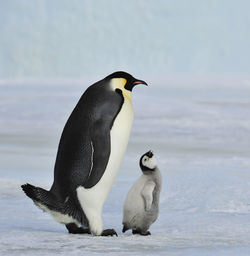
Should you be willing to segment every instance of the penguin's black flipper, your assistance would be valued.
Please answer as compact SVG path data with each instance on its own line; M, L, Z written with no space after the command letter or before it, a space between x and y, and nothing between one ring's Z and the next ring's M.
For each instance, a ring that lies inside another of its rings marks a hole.
M33 185L27 183L21 186L26 195L32 199L36 204L39 203L45 206L51 210L57 211L61 211L62 207L62 206L60 203L52 193L42 188L33 186Z
M91 132L94 134L92 135L91 144L91 153L92 157L91 162L91 167L88 176L88 178L84 181L83 186L86 188L90 188L97 184L103 175L105 171L108 161L111 149L110 148L110 131L107 129L101 132L97 133L98 129L94 129L96 130Z
M91 147L91 167L88 173L88 178L84 181L83 186L86 188L90 188L97 184L103 175L106 169L109 159L111 151L110 131L111 131L114 121L121 109L124 100L121 92L118 92L116 96L111 98L113 99L109 101L109 104L105 103L101 109L98 116L105 116L105 118L100 119L95 122L92 127L90 134L91 139L90 143ZM107 116L112 116L112 118L107 121Z

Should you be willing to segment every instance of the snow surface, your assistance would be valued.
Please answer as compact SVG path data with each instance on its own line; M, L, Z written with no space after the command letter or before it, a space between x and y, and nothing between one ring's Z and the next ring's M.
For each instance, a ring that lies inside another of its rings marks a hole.
M119 237L94 237L87 235L68 235L64 226L55 222L50 216L38 209L20 189L20 185L27 182L47 188L52 184L54 163L58 143L62 129L68 116L88 83L82 82L34 81L22 81L17 84L5 81L0 86L0 231L0 255L148 255L183 255L187 256L214 255L250 255L250 115L249 86L237 84L228 88L224 83L220 86L204 86L192 87L152 84L148 87L137 87L134 92L134 102L135 118L128 149L121 169L103 210L104 228L114 228L118 233ZM150 149L155 152L163 178L163 189L161 194L159 219L149 228L153 236L147 237L133 236L130 231L122 235L122 208L127 192L140 173L138 163L140 155Z

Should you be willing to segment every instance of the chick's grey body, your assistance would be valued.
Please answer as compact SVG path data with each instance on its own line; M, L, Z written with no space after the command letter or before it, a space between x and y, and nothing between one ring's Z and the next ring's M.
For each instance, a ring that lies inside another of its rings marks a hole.
M134 184L130 190L128 194L124 205L123 218L123 226L124 224L123 232L129 229L133 229L133 233L138 233L146 235L149 234L148 230L151 224L155 222L158 216L159 210L159 203L161 187L162 181L161 174L158 168L156 166L153 171L149 171L142 174L142 175Z

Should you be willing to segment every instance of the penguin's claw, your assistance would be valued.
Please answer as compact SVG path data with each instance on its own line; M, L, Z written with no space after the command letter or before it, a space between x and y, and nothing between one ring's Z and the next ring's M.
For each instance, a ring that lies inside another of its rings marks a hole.
M105 231L104 229L101 235L102 236L115 236L113 235L118 236L115 230L113 229L106 229Z

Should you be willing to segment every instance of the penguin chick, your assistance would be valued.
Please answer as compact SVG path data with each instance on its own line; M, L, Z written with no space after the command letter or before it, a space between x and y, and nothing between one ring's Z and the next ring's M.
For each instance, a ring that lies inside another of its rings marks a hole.
M159 201L162 181L161 174L157 166L156 159L152 151L150 151L141 156L139 164L141 169L143 173L140 178L136 181L130 190L125 201L123 212L123 233L132 228L132 234L148 235L152 234L148 230L151 224L155 222L158 216L159 210Z

